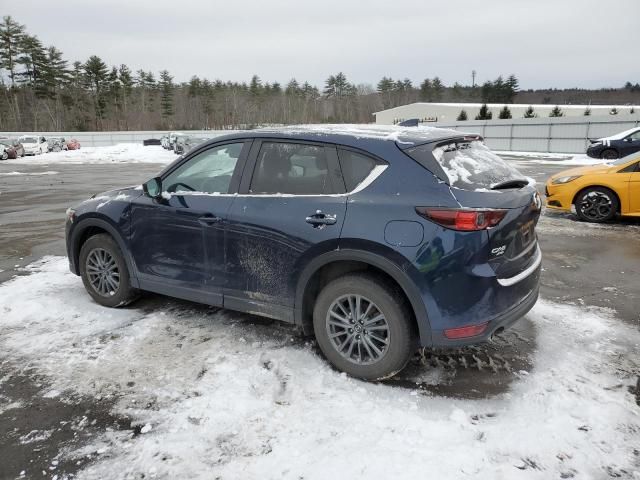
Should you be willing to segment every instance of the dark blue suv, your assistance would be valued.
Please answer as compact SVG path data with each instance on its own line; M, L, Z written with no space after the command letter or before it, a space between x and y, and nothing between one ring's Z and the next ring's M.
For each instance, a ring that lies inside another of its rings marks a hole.
M535 229L540 213L540 197L529 181L485 147L480 137L443 129L361 126L303 126L235 133L200 144L143 185L100 194L67 211L66 240L71 271L81 276L88 293L101 305L116 307L132 302L143 290L291 322L314 334L323 353L338 369L368 380L390 377L402 369L418 346L449 347L485 341L523 316L537 301L541 259Z

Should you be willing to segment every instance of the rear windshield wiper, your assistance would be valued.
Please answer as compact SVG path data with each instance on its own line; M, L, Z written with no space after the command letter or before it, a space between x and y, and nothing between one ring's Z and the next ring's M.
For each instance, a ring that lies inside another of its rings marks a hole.
M503 181L496 184L491 187L491 190L509 189L514 188L521 188L529 184L529 181L525 179L511 179L509 180Z

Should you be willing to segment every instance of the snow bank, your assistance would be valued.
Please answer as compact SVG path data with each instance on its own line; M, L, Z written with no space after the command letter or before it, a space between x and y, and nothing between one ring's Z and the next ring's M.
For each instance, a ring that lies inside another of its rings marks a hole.
M0 175L5 176L30 176L51 175L56 175L60 172L55 171L33 172L27 172L11 171L13 172L8 172L0 174Z
M99 164L122 163L159 163L166 164L178 158L172 151L166 150L159 146L144 146L140 144L128 143L123 143L114 146L96 147L83 147L79 150L74 150L46 153L41 155L24 157L17 159L3 161L2 164L16 164L20 165L33 164L37 165L58 164Z
M117 399L116 412L130 416L141 429L138 437L122 431L107 432L93 444L69 455L103 452L78 477L82 478L282 478L286 479L367 478L527 478L599 478L622 475L635 479L640 473L633 453L640 425L637 406L626 387L636 381L640 334L616 320L609 311L540 302L530 315L538 331L532 371L521 373L509 392L482 400L447 398L416 389L364 383L335 372L309 346L290 336L290 329L248 320L246 316L168 301L155 308L113 310L97 306L83 290L81 279L69 273L66 258L49 257L27 268L33 273L0 285L0 349L12 358L20 358L50 380L52 392L70 392ZM440 377L427 367L423 373L437 383Z

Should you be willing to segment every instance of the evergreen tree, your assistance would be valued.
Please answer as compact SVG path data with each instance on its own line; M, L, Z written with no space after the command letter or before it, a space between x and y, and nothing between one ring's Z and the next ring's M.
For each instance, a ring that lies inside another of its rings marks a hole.
M537 116L537 114L535 114L533 107L530 105L527 109L524 114L524 118L536 118Z
M42 92L42 86L40 83L40 75L46 63L47 59L46 51L37 36L23 35L19 46L20 50L20 54L17 59L16 63L23 66L24 70L15 74L22 82L31 85L38 91Z
M517 94L519 90L519 82L517 78L513 73L508 78L506 82L506 92L507 96L506 101L509 103L513 103Z
M549 115L549 117L560 117L564 116L564 114L560 108L560 107L556 105L552 110Z
M17 22L10 16L4 16L1 24L0 22L0 66L9 72L9 77L11 80L11 85L15 87L16 62L20 49L20 45L25 34L25 27Z
M480 109L478 115L474 118L477 120L491 120L492 118L492 113L488 108L487 104L483 104Z
M377 92L382 95L389 94L394 90L394 85L395 83L392 78L388 77L384 77L378 82L377 87Z
M467 121L468 119L467 113L464 109L462 110L461 110L457 118L457 121Z
M433 97L434 101L440 101L442 98L443 93L445 88L439 77L436 76L432 81Z
M510 109L505 105L501 110L499 113L499 119L511 119L512 117L512 115Z
M170 117L172 117L174 113L173 105L174 91L173 78L166 69L160 72L159 86L161 97L160 98L161 113L166 125L168 125L171 129L171 122L169 122Z
M107 80L108 67L98 56L92 55L83 66L84 72L84 78L87 85L92 92L94 106L95 122L95 128L99 129L99 122L103 119L106 104L104 96L105 85Z
M420 97L422 101L431 102L433 99L434 91L432 82L428 77L420 84Z
M249 86L249 91L251 95L255 98L259 96L262 92L263 88L261 81L258 75L253 75Z
M301 94L301 90L300 86L298 82L295 78L292 78L287 84L286 88L285 89L285 95L290 96L300 96Z

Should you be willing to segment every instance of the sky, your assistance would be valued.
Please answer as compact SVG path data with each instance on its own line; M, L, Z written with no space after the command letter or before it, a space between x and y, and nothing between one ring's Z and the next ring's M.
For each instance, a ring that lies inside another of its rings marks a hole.
M45 44L58 46L69 61L85 61L91 55L97 55L110 65L128 64L133 70L169 70L178 83L193 77L247 82L255 73L264 81L286 83L291 77L320 86L329 75L343 71L351 82L375 84L382 76L411 79L415 84L438 75L448 86L456 82L471 84L471 70L477 70L476 83L515 73L522 88L620 87L627 81L640 82L639 46L640 38L640 0L325 0L312 2L301 0L109 0L57 0L54 4L40 0L0 0L0 14L12 16Z

